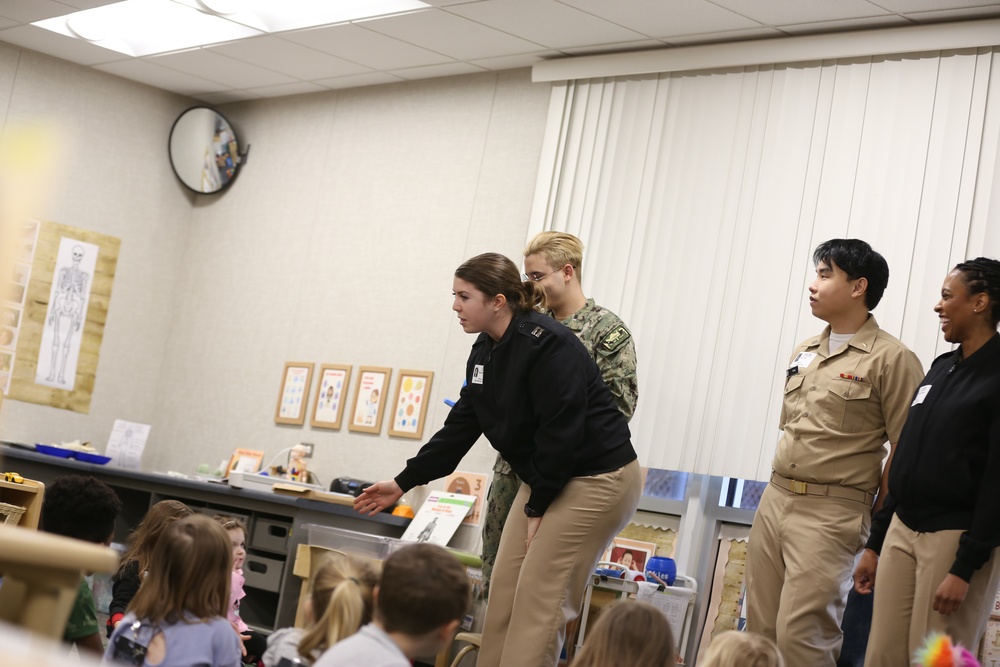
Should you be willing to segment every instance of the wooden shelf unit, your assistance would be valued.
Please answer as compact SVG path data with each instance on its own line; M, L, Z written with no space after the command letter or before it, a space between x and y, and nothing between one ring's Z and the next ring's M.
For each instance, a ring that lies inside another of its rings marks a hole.
M22 483L7 482L0 478L0 502L21 506L27 509L17 525L23 527L37 530L39 523L44 493L44 484L34 480L24 479Z

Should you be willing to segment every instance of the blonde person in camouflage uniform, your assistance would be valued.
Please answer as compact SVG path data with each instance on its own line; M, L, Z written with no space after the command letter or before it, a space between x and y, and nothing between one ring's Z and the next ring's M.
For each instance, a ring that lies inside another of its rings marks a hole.
M584 295L581 283L581 271L584 246L579 238L563 232L542 232L531 239L524 251L524 269L528 279L539 283L546 295L547 314L574 331L596 362L603 380L610 390L619 409L629 421L637 405L638 392L636 372L636 355L634 341L628 329L616 314L598 305ZM521 483L502 456L498 455L495 463L493 480L488 493L483 529L483 599L488 597L490 579L505 521Z

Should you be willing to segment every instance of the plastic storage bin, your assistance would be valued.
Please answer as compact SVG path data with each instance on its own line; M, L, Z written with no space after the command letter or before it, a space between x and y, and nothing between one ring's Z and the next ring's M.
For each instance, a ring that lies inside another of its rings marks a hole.
M278 593L281 588L281 582L284 565L284 561L264 557L256 555L247 555L243 565L243 574L245 578L245 586Z
M254 524L252 534L249 538L249 548L259 549L285 555L288 550L288 539L290 535L292 526L291 522L256 516Z
M378 560L383 560L401 547L413 543L394 538L368 534L316 524L307 524L302 527L307 531L307 543L311 546L316 546L339 551Z

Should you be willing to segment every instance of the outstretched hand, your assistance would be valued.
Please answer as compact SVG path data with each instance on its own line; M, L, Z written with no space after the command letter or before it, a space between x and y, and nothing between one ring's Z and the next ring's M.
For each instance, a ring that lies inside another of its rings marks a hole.
M396 503L402 497L403 492L394 480L378 482L364 489L354 502L354 509L363 514L374 515Z

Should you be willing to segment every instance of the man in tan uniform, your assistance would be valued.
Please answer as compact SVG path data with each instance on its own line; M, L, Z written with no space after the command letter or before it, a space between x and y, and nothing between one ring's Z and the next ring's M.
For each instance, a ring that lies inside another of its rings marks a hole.
M584 295L581 283L583 245L579 238L564 232L541 232L530 240L524 251L525 277L540 284L546 295L548 314L575 332L596 362L601 372L601 376L626 419L631 419L637 402L636 352L631 333L616 314L600 306ZM484 597L488 596L490 579L505 521L521 483L506 461L498 454L494 467L494 476L488 493L483 525L483 563Z
M893 448L900 435L913 393L924 375L918 358L897 339L880 329L870 312L879 302L889 279L886 261L863 240L837 239L821 244L815 251L816 278L809 288L809 302L813 315L829 324L822 333L803 342L793 353L786 375L780 427L783 431L772 463L773 473L761 499L750 534L747 558L747 629L775 639L788 664L798 667L834 667L843 641L840 626L846 590L856 555L863 548L869 533L872 506L876 491L883 495ZM884 473L882 469L886 441L892 444Z

